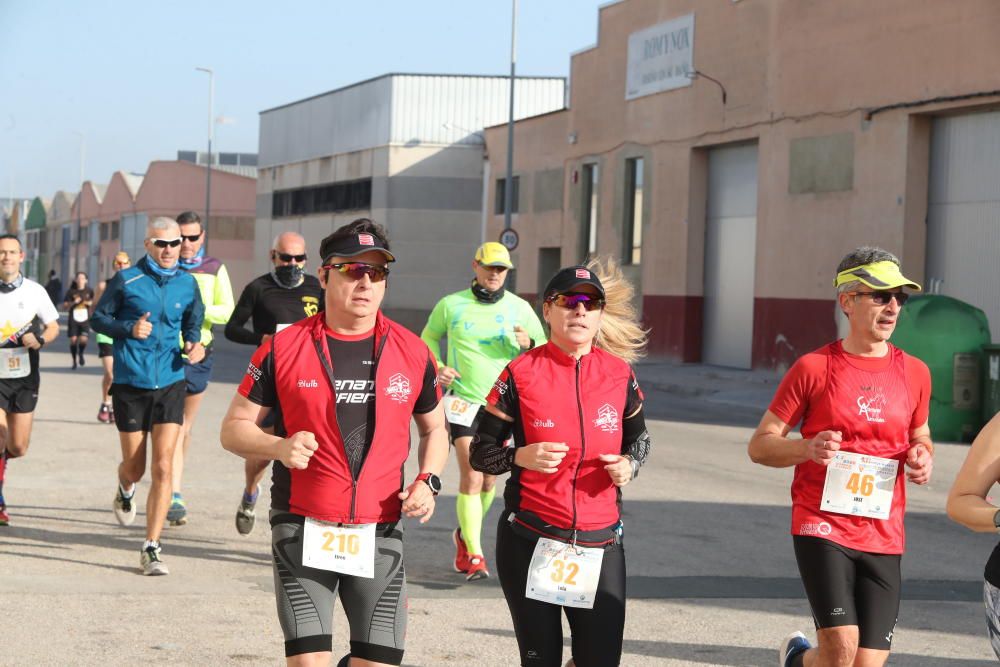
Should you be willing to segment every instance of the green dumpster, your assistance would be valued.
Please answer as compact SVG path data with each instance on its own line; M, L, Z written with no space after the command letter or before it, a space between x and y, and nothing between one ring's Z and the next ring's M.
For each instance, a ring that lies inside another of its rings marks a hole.
M902 309L891 342L899 348L924 361L929 366L932 382L932 393L930 407L930 425L932 437L936 440L949 441L971 441L981 428L983 414L981 390L983 366L983 346L991 343L988 321L983 311L971 305L948 296L932 294L912 297Z
M984 367L983 396L982 404L983 408L982 418L984 424L1000 411L1000 344L991 344L983 346L983 363Z

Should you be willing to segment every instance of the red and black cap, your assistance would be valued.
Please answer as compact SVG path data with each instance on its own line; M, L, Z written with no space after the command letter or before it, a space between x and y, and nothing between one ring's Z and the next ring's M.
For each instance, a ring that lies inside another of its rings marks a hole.
M555 295L571 292L576 287L586 284L595 287L602 298L605 298L605 291L598 277L587 267L578 265L564 268L558 271L550 280L545 289L543 297L546 300Z
M388 262L395 262L395 257L378 236L370 233L363 232L335 238L328 236L321 242L320 251L322 263L326 264L330 257L336 256L348 258L363 254L370 251L376 250L381 252L385 255Z

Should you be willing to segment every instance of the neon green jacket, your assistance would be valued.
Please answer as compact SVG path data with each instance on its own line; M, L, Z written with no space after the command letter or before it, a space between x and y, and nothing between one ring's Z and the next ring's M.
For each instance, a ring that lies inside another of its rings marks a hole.
M202 328L202 344L206 346L213 342L212 325L226 325L235 307L235 301L228 273L223 263L215 257L205 257L199 266L192 268L189 272L195 279L198 285L205 308L205 312Z
M457 370L461 377L455 380L450 387L451 392L467 401L484 404L486 397L503 368L520 353L513 329L514 325L519 325L525 330L536 346L546 342L545 332L535 312L527 301L507 291L498 302L491 304L479 302L469 288L442 298L433 309L421 334L440 364L440 339L447 335L447 365Z

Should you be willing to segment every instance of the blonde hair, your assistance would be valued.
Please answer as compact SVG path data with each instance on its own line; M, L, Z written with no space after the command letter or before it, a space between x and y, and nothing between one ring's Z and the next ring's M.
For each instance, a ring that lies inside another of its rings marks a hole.
M642 327L633 301L634 287L624 275L616 261L610 257L600 258L596 257L587 262L586 266L598 277L605 291L606 304L604 308L599 331L594 342L596 346L630 363L634 362L645 355L649 330Z

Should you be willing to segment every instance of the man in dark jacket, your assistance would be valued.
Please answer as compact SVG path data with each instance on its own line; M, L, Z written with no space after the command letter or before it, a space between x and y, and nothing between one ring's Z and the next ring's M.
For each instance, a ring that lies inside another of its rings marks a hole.
M204 308L195 278L177 267L181 239L178 224L170 218L156 218L147 226L146 255L132 267L120 271L109 281L92 317L93 329L114 339L114 381L111 392L124 458L118 469L119 484L113 503L114 514L122 526L130 525L136 516L135 485L145 472L147 434L152 433L152 483L146 507L147 532L140 559L141 570L147 575L169 574L160 557L159 538L170 502L172 457L183 417L185 388L182 352L195 364L204 357L204 349L200 342ZM182 337L184 348L177 344Z

